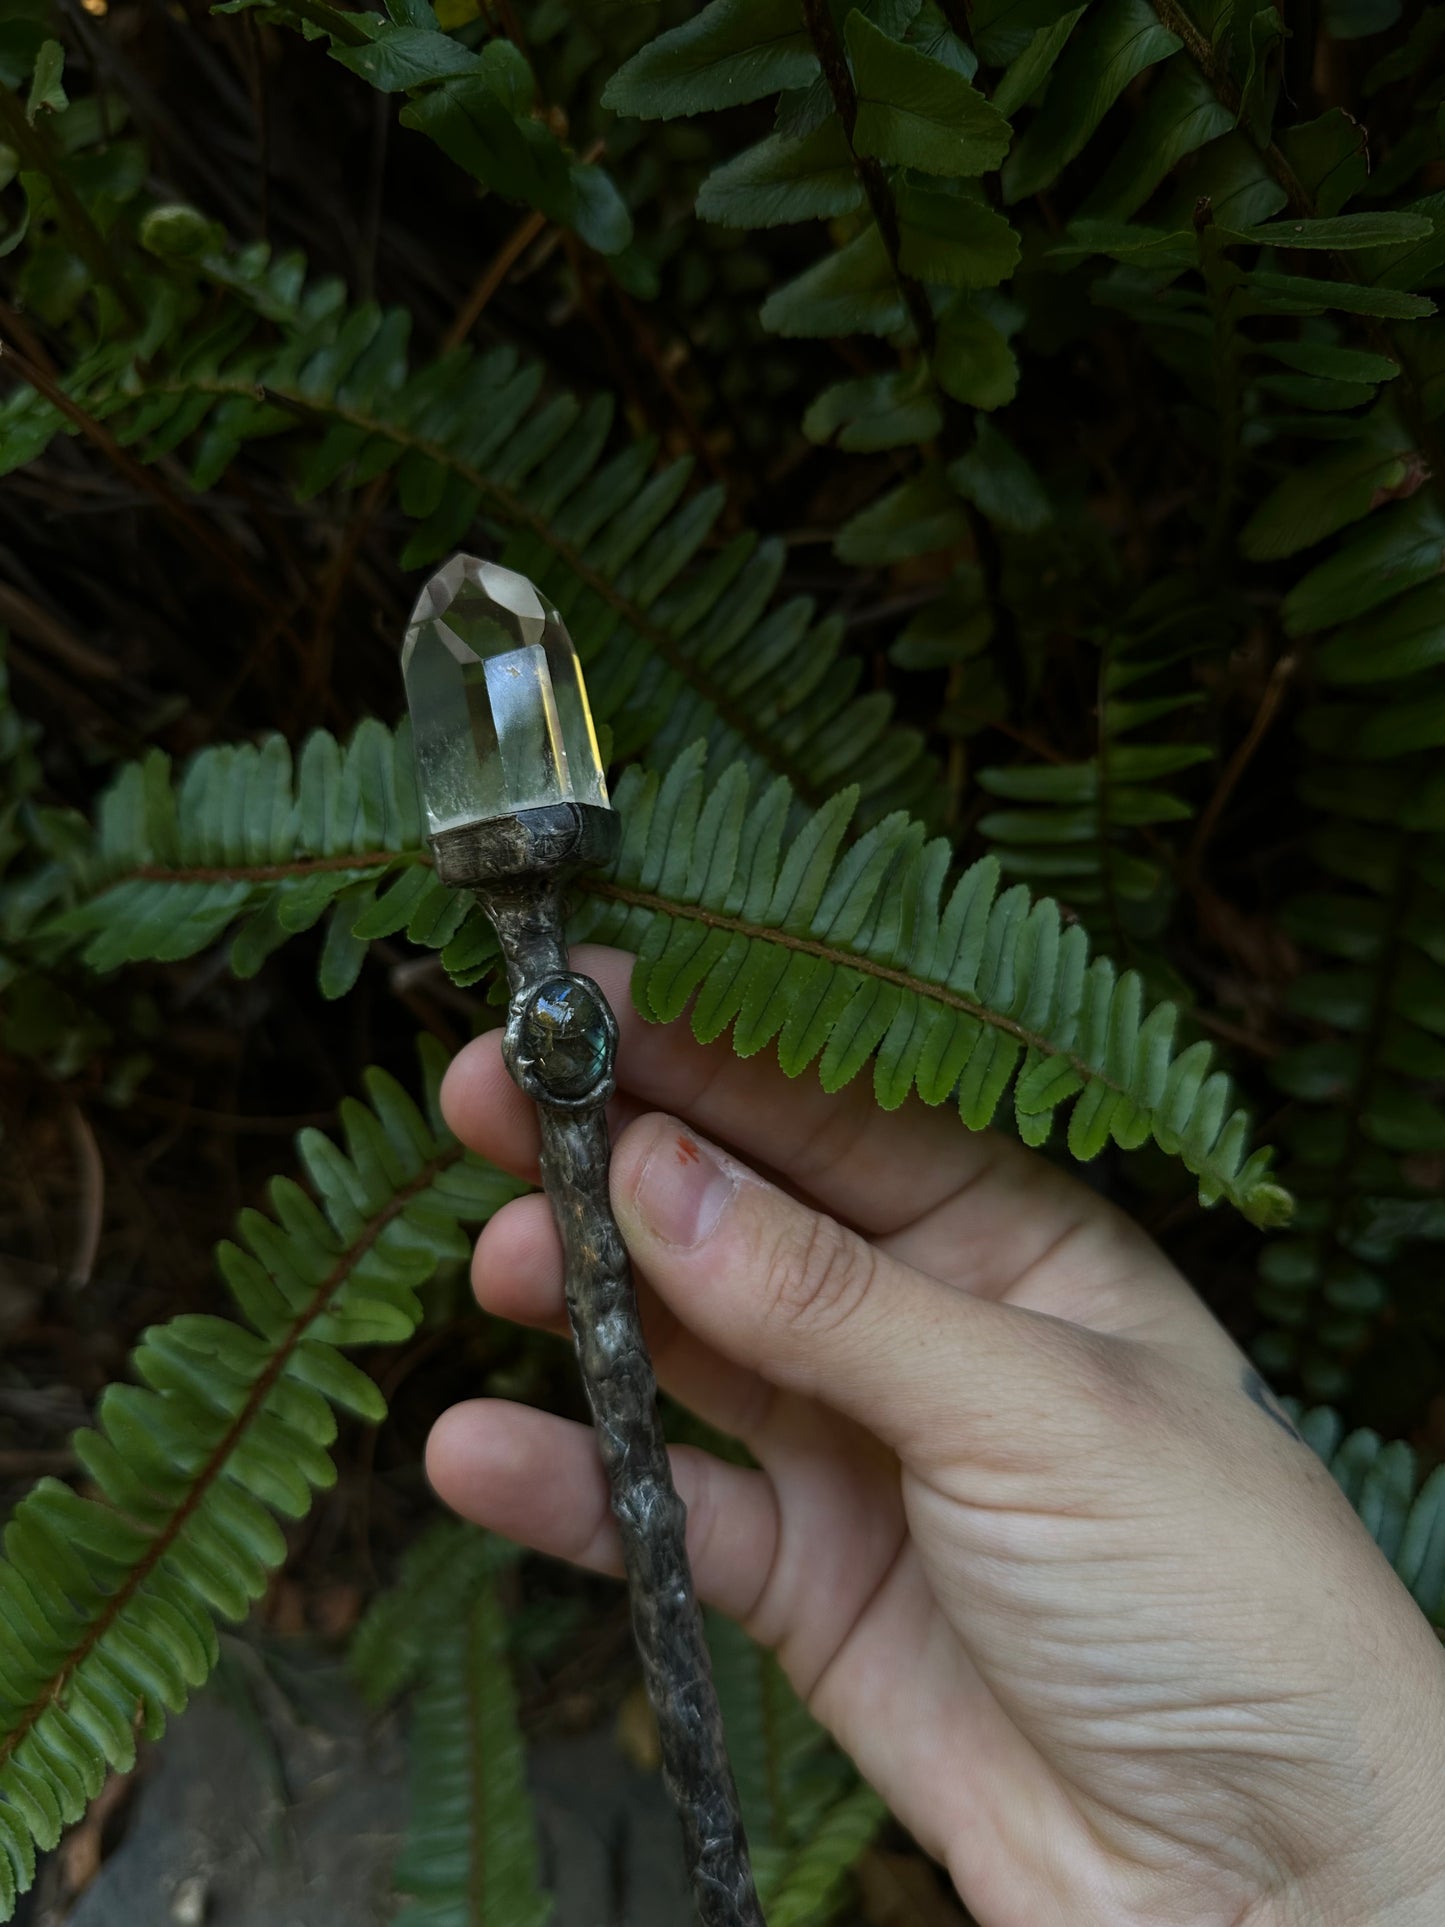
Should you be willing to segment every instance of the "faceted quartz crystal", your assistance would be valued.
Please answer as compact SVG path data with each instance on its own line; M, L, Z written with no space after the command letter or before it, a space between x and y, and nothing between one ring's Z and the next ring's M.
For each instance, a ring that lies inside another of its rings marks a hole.
M429 834L543 805L569 801L606 807L609 797L576 652L560 616L525 576L468 555L457 555L431 577L418 597L405 638L402 657L419 783Z

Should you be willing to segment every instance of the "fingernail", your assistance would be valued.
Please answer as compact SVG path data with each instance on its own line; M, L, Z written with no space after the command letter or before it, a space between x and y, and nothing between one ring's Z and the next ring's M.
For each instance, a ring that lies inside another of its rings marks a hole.
M640 1178L636 1195L637 1208L655 1235L664 1243L683 1248L695 1247L712 1233L724 1208L736 1188L736 1178L718 1159L711 1147L688 1133L673 1131L662 1136L649 1155Z

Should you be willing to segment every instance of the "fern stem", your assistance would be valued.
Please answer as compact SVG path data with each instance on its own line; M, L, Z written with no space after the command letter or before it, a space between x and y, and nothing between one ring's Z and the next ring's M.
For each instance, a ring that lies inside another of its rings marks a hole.
M936 380L932 369L937 346L937 322L925 287L902 267L899 214L887 171L876 158L859 154L853 141L858 109L856 88L829 0L802 0L803 16L840 119L854 164L918 340L943 423L940 441L947 459L963 454L976 440L972 414ZM958 497L978 562L995 641L1002 644L1014 639L1014 619L1002 593L1002 556L993 529L972 501Z
M488 1838L486 1762L480 1721L475 1712L486 1689L487 1655L483 1614L486 1602L479 1602L472 1607L464 1638L463 1668L466 1682L468 1772L470 1783L470 1826L467 1847L467 1894L470 1920L479 1924L487 1920L485 1846Z
M200 552L225 568L227 582L273 617L281 631L297 642L295 633L256 580L253 562L234 548L187 505L165 481L129 455L102 423L85 410L33 360L8 346L4 358L18 376L70 421L127 482L152 498ZM18 340L21 330L17 318L7 304L0 300L0 320Z
M1124 1096L1127 1088L1075 1053L1060 1050L1055 1041L959 992L854 952L768 926L591 875L583 875L575 885L579 892L657 913L673 920L689 921L772 944L887 983L981 1022L1048 1056L1062 1058L1085 1079ZM369 852L266 865L174 868L158 865L140 865L107 882L107 887L130 878L181 883L257 882L280 881L309 874L388 866L402 862L430 867L433 859L426 851Z
M1054 1040L950 988L853 952L771 927L604 880L588 877L578 882L584 892L662 914L674 920L689 920L823 960L839 968L882 981L977 1020L980 1024L1005 1033L1042 1054L1068 1063L1083 1079L1122 1096L1127 1094L1126 1087L1075 1053L1061 1049Z
M1185 879L1197 880L1201 870L1204 853L1228 802L1274 719L1287 687L1298 665L1296 655L1287 652L1277 660L1246 735L1235 749L1202 813L1182 866Z
M802 0L803 16L841 122L853 161L922 349L930 361L936 344L936 322L924 287L900 266L900 234L897 208L884 166L875 158L859 154L853 142L858 110L856 89L833 15L826 0Z
M0 86L0 132L27 168L42 175L55 199L64 229L96 279L111 292L132 324L139 330L145 326L145 311L116 261L105 238L70 183L47 132L33 124L8 86Z
M394 1219L446 1169L464 1155L460 1143L428 1161L410 1182L394 1193L335 1262L256 1379L239 1411L198 1471L186 1495L88 1627L69 1657L67 1666L39 1692L0 1739L0 1768L13 1755L45 1712L63 1692L68 1676L81 1666L151 1576L224 1469L231 1454L260 1411L308 1329L327 1310L330 1299Z
M518 222L486 267L457 313L442 339L441 350L447 352L464 344L484 310L505 281L512 268L525 250L547 225L546 216L535 210ZM599 141L583 160L593 161L602 147Z

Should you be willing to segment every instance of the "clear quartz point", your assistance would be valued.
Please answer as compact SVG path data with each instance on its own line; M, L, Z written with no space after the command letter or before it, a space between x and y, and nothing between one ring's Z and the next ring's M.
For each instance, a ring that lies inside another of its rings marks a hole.
M565 802L609 806L604 774L576 651L560 615L526 576L468 555L456 555L428 580L416 602L403 644L402 666L411 718L419 786L429 835L538 806Z

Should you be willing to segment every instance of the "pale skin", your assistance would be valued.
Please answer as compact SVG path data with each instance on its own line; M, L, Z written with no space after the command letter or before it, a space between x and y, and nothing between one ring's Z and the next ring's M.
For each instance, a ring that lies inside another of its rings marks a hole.
M586 947L572 961L607 991L622 1024L611 1197L633 1259L658 1378L674 1397L750 1449L756 1471L686 1448L672 1454L698 1593L776 1651L795 1687L953 1882L981 1927L1435 1927L1445 1920L1445 1651L1342 1495L1193 1289L1131 1221L1033 1153L915 1101L882 1114L864 1080L828 1096L810 1073L791 1083L765 1055L748 1061L635 1015L622 953ZM503 1400L476 1400L444 1413L430 1437L427 1470L440 1496L461 1513L531 1547L602 1572L620 1570L604 1482L589 1429ZM511 1202L478 1239L473 1280L484 1308L529 1325L565 1331L561 1251L544 1197ZM536 1179L536 1118L505 1074L496 1032L460 1052L442 1093L448 1120L466 1143L515 1174Z

